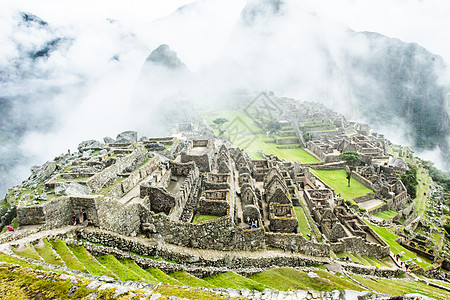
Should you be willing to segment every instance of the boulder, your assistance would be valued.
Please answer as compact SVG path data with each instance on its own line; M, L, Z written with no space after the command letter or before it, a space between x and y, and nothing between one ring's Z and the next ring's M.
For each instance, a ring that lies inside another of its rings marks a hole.
M126 131L117 135L116 139L116 143L131 143L133 144L137 142L137 132L133 131Z
M104 144L96 140L88 140L80 143L77 148L79 152L82 152L90 150L97 151L97 150L101 150L104 148Z
M114 143L115 143L115 140L113 138L109 137L104 137L103 140L105 144Z
M150 151L161 151L165 150L165 146L161 144L157 143L149 143L145 145L145 148Z
M88 189L84 186L78 183L73 182L69 183L60 182L55 184L55 193L56 195L60 195L65 194L69 196L72 195L89 195L90 193Z

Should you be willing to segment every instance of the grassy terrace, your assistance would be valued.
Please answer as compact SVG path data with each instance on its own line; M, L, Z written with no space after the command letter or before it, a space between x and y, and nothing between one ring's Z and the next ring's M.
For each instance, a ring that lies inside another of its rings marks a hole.
M358 197L366 195L368 193L373 191L361 183L352 176L351 182L351 186L348 188L348 182L346 178L346 172L344 169L336 170L318 170L310 169L313 173L323 181L334 189L336 193L340 193L343 199L348 200Z
M39 245L41 246L39 247L35 244L35 249L39 256L43 258L45 262L52 264L61 265L63 265L63 261L54 255L52 245L45 239L43 240L43 245Z
M385 210L387 211L380 212L374 215L375 216L381 218L385 220L388 220L395 217L398 213L398 212L391 210Z
M193 219L192 223L198 223L209 220L213 220L219 218L219 216L206 215L202 215L196 214Z
M393 233L386 228L373 225L366 221L367 224L391 247L391 252L395 253L395 254L399 253L403 251L404 255L402 259L403 261L408 260L419 258L423 261L421 262L415 260L416 263L423 268L426 269L430 268L432 266L430 260L424 257L420 256L414 252L407 249L396 242L395 239L399 237Z
M278 145L274 143L264 143L268 141L274 141L274 139L260 132L263 130L248 116L241 112L233 110L220 110L210 113L204 113L203 116L208 126L213 129L215 134L218 135L219 131L213 121L215 118L225 118L230 121L221 126L226 129L224 136L228 139L235 145L241 148L245 148L245 151L254 159L259 159L263 158L256 152L261 149L265 154L274 154L281 158L288 160L297 161L301 163L316 163L321 161L300 148L288 149L278 149L277 146L290 146L288 145ZM298 144L293 144L292 146L301 146ZM282 138L290 138L288 137L279 137Z
M204 278L205 281L217 287L224 288L244 289L248 289L262 291L268 287L268 286L259 282L252 280L251 276L247 278L237 274L233 272L227 272L223 273Z
M444 290L439 289L431 287L424 283L416 281L397 280L387 279L373 279L365 278L359 275L352 275L353 278L365 285L377 291L382 293L386 293L391 295L398 296L411 293L420 293L433 298L440 299L450 299L450 293Z
M294 290L301 289L305 290L310 289L321 291L331 291L335 289L341 290L346 289L358 290L359 291L363 290L361 287L346 279L337 276L325 271L313 271L320 277L316 278L310 278L306 272L300 271L290 268L277 268L259 273L248 277L248 278L265 285L272 289L283 290Z
M301 233L302 233L303 237L307 238L307 234L311 234L311 230L309 226L308 221L306 217L302 207L296 207L298 206L294 207L298 222L298 226Z

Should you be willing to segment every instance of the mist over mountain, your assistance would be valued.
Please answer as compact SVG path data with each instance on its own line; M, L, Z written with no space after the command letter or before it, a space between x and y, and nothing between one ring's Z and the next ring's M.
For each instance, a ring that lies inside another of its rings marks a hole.
M24 177L32 164L42 163L84 139L100 138L133 128L145 135L165 135L169 129L168 120L183 120L194 108L192 104L226 105L237 91L273 91L276 95L321 102L352 120L367 122L394 142L410 145L416 152L431 149L437 153L432 159L442 168L449 169L449 107L445 97L449 93L448 70L444 60L421 46L371 32L357 32L343 25L333 23L297 1L244 1L219 10L218 0L200 0L181 7L169 15L154 21L133 20L136 24L125 26L123 21L100 17L85 25L81 22L68 27L57 26L35 14L15 11L3 19L0 41L2 45L0 60L0 194Z

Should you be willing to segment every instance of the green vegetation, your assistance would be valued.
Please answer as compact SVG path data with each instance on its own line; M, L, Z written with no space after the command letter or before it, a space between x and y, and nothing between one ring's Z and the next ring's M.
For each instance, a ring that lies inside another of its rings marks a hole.
M151 284L157 284L159 281L152 276L149 272L147 272L138 266L135 261L131 260L118 259L120 260L118 261L127 268L141 277L140 281L142 281Z
M306 239L308 234L311 234L311 230L309 226L308 221L305 215L305 213L302 207L296 206L294 208L297 217L298 223L298 227L303 236L304 236Z
M206 215L202 215L196 214L193 219L192 223L198 223L209 220L213 220L219 218L219 216Z
M416 176L417 170L414 166L410 165L409 164L409 169L404 173L402 173L397 175L401 180L405 186L408 194L413 200L416 196L418 182Z
M154 293L160 293L164 298L162 299L167 299L171 296L176 296L180 298L184 298L194 300L204 300L212 299L210 300L219 299L230 299L229 295L222 295L207 291L204 291L200 289L194 288L188 288L179 286L175 286L166 284L160 284L154 291Z
M104 187L100 190L100 194L106 195L104 194L106 194L112 189L119 184L124 180L126 179L123 177L121 177L117 179L116 180L112 185L105 187Z
M374 215L375 216L381 218L385 220L388 220L395 217L398 213L398 212L391 210L385 210L387 211L380 212Z
M40 269L44 269L40 266L29 263L26 261L0 252L0 261L19 265L25 268Z
M84 266L83 266L69 249L65 243L64 241L58 240L51 240L50 242L52 246L60 256L65 263L68 268L81 271L83 272L87 272L87 271Z
M157 268L150 268L145 270L157 280L161 282L173 285L181 285L179 281L172 277L164 273L164 272Z
M346 151L339 155L339 159L345 161L348 165L353 167L357 165L361 160L358 153L355 151Z
M233 272L227 272L223 273L204 278L204 280L217 287L222 288L246 289L262 291L268 287L268 286L259 282L254 281L250 277L246 278Z
M346 177L347 175L345 169L333 170L316 170L310 168L311 171L335 190L335 193L339 193L343 199L348 200L358 197L363 196L370 192L374 192L372 190L365 186L353 177L352 186L350 187L347 186Z
M42 259L33 249L29 243L27 243L26 246L26 248L21 250L17 250L17 248L12 248L13 252L20 256L27 258L38 260L42 260Z
M277 146L281 146L274 143L274 139L262 133L263 129L256 124L250 117L238 111L230 110L222 110L214 112L202 114L204 119L205 119L208 125L212 128L216 135L219 135L219 131L214 124L213 120L220 117L230 120L225 129L224 136L231 142L238 147L242 148L254 159L261 159L261 156L256 151L261 150L267 154L273 154L279 157L287 160L298 161L301 163L316 163L320 162L319 160L301 148L285 149L278 149ZM293 145L300 147L299 143ZM289 145L280 145L284 147ZM271 141L271 143L265 143Z
M319 291L331 291L335 289L341 290L346 289L358 290L359 291L364 290L359 286L345 279L325 271L313 271L321 277L315 278L310 278L306 272L300 271L290 268L276 268L259 273L248 277L248 278L265 285L273 289L284 290L311 289Z
M44 278L36 278L36 272L12 266L0 266L0 298L3 299L80 299L85 297L92 292L83 285L79 285L77 291L72 296L68 297L69 289L74 285L68 280L60 280L57 276L50 274L46 274ZM99 293L100 297L105 296L103 292Z
M377 291L382 293L386 293L394 296L398 296L411 293L420 293L433 298L442 299L450 299L450 293L447 291L429 286L427 284L417 281L412 281L402 280L402 281L386 279L379 279L365 278L361 276L357 275L352 275L353 278L365 285Z
M396 254L403 251L404 253L402 260L414 259L418 257L421 258L422 262L415 261L417 264L425 269L431 268L431 261L424 257L422 257L398 244L395 240L398 236L391 232L386 228L373 225L366 221L367 224L387 243L388 243L391 248L391 251Z
M195 287L197 287L214 288L215 287L211 284L188 273L185 271L178 271L168 275L172 277L173 277L183 285Z
M59 258L54 255L53 249L51 245L47 240L48 239L43 239L42 245L34 245L34 247L39 256L43 258L46 263L58 265L63 265L63 262Z
M123 281L137 281L141 280L141 277L120 263L113 255L109 254L110 255L106 255L98 257L97 260L104 266L115 274L116 274L119 279Z
M80 246L71 245L67 245L68 247L74 254L77 258L85 267L89 272L91 274L97 276L101 276L105 275L116 279L118 278L115 274L108 269L97 261L90 253L86 251L84 247Z

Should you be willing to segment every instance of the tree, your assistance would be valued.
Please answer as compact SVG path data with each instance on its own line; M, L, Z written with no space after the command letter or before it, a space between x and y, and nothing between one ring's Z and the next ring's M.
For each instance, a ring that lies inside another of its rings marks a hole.
M270 120L265 126L266 131L270 133L268 134L274 134L279 130L281 129L281 126L279 122L274 120Z
M222 126L222 125L230 120L227 119L225 118L217 118L213 120L213 124L214 122L217 126L219 131L219 136L222 136L224 134L225 130Z
M213 120L213 124L214 122L217 126L221 126L225 123L229 121L228 119L224 118L217 118Z
M417 178L417 169L411 165L409 165L408 164L409 168L405 173L398 174L397 177L400 178L407 190L408 195L413 199L416 198L417 188L418 183Z
M346 177L348 181L348 187L350 187L350 181L352 173L353 168L358 164L362 161L361 160L358 153L355 151L345 151L347 152L343 152L339 157L339 159L345 161L346 163L349 167L349 172L348 172Z

